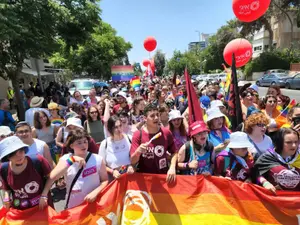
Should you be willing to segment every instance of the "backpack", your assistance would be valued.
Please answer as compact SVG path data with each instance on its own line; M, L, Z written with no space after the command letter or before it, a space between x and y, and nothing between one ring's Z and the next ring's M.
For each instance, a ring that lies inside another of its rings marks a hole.
M233 161L232 163L231 157L229 153L230 152L228 152L224 150L225 151L220 152L216 157L217 158L219 156L223 156L224 160L224 164L223 173L226 173L226 171L228 167L232 167Z
M11 191L13 191L9 185L8 184L7 178L8 176L8 172L9 162L3 162L5 163L1 163L1 168L0 173L3 180L7 185ZM40 161L37 156L38 155L30 155L32 156L28 156L31 160L33 164L34 169L36 170L39 175L42 169L42 165ZM46 177L40 176L43 178L44 183L44 185L46 181Z
M191 149L190 141L189 141L185 143L185 157L183 162L185 163L189 162L190 158L190 151L191 153L190 149ZM212 154L214 147L209 141L207 141L204 147L204 149L206 152L210 152L211 154L211 158L210 163L213 164L214 164L214 160L212 158L213 154ZM183 175L185 175L184 170L180 170L179 173Z
M4 111L4 118L2 122L2 125L5 126L9 126L10 125L10 121L8 117L8 112L6 111Z
M189 141L185 143L185 154L184 163L188 162L190 158L190 147L191 149L190 141ZM207 152L212 152L214 148L212 144L211 143L207 141L205 146L204 149ZM213 160L211 159L212 164L213 164Z

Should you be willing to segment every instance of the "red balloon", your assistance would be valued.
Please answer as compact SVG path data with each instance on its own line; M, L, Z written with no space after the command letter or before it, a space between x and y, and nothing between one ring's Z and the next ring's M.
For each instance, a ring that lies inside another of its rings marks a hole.
M148 59L144 59L146 60L142 60L144 61L142 62L145 67L149 67L147 66L151 63L150 62Z
M151 52L151 51L155 50L156 46L157 46L157 42L155 38L153 37L147 37L144 41L144 47L147 51Z
M233 11L234 13L239 20L245 22L251 22L258 19L259 18L264 15L268 8L271 2L271 0L233 0L233 5L232 3Z
M235 53L236 67L241 67L245 65L251 59L253 51L251 43L248 40L240 38L239 39L235 39L228 43L225 48L223 52L223 56L225 61L228 65L232 66L232 54Z

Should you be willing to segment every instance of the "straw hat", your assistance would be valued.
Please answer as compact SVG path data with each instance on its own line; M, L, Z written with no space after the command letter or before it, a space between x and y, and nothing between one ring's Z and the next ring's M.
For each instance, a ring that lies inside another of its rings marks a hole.
M48 104L48 109L51 110L60 110L60 106L56 103L54 102L52 102Z
M44 100L44 99L45 98L36 96L32 98L30 103L30 107L33 108L37 108L41 106Z

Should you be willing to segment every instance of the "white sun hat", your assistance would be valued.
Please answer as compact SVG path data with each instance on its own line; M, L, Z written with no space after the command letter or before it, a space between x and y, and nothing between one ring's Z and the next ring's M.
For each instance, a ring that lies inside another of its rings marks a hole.
M0 126L0 136L7 136L12 134L13 133L10 128L11 127L5 126Z
M67 123L66 127L68 127L70 125L76 126L76 127L84 129L83 128L83 126L81 124L81 120L78 118L73 117L68 119L67 118Z
M178 119L179 118L183 119L183 117L180 112L179 110L171 110L171 112L169 114L169 122L175 119Z
M207 119L206 122L211 121L213 119L221 117L225 117L225 116L220 110L218 107L214 107L216 108L211 108L206 111L207 115Z
M29 146L25 144L24 144L22 140L18 137L16 136L12 136L4 139L0 142L0 158L1 160L5 157L14 152L22 148L27 147Z
M116 96L120 96L126 99L127 99L127 94L123 91L119 91Z
M251 143L248 138L247 134L243 132L235 132L230 135L230 142L227 147L230 148L251 148L253 147Z
M225 107L221 100L213 100L212 102L211 100L210 107L210 108Z

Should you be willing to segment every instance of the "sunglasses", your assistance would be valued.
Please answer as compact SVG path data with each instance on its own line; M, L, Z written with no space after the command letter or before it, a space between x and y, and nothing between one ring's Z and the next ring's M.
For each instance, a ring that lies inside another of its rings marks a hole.
M89 113L93 115L94 114L98 114L98 112L96 111L92 111Z
M266 125L266 124L259 123L257 124L255 125L262 128L267 126Z
M273 103L277 103L278 102L274 100L272 101L273 100L267 102L271 104Z

